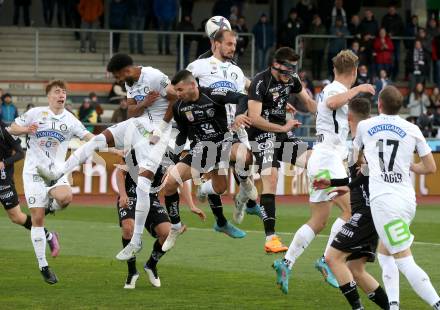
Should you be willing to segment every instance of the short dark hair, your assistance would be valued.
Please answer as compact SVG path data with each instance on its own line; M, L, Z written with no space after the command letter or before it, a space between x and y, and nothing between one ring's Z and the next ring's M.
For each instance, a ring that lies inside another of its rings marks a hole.
M274 62L282 63L288 61L292 62L294 61L298 61L300 57L296 53L292 48L288 47L282 47L278 49L277 49L274 54L273 59Z
M46 95L50 92L53 87L59 87L64 90L67 90L67 85L65 81L61 80L51 80L46 86L46 90L45 88L46 94Z
M128 66L132 66L133 64L133 60L129 55L120 53L122 54L117 54L113 56L110 60L107 65L107 71L113 73L119 71Z
M369 117L371 110L371 101L366 98L358 97L349 101L348 105L349 109L350 112L354 114L361 120L367 119Z
M394 115L398 114L400 109L401 109L403 102L403 96L399 90L395 87L391 85L387 85L384 89L383 88L379 95L379 99L381 103L382 109L384 114L390 115Z
M219 29L221 30L217 31L213 38L215 42L222 42L224 40L224 36L226 33L230 33L232 35L236 37L237 36L236 32L228 29Z
M191 72L185 69L176 73L174 77L172 78L171 83L173 86L178 84L178 83L182 81L195 80L195 79Z

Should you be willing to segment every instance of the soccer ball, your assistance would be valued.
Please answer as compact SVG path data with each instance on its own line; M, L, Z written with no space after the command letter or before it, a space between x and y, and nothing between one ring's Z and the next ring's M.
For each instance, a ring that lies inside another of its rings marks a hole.
M231 26L229 22L225 17L221 16L212 16L207 22L205 26L205 31L209 38L213 39L218 31L221 29L226 29L231 30Z

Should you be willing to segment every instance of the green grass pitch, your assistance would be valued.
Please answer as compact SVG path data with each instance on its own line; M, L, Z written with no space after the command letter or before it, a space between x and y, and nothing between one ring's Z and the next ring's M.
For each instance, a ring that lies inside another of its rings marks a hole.
M121 248L121 238L115 207L85 207L74 206L47 218L47 228L60 232L62 249L57 259L47 259L61 281L52 287L44 283L39 273L28 231L9 222L4 211L0 215L0 269L0 309L250 309L350 309L340 292L324 283L320 275L313 267L313 261L321 255L327 240L328 227L311 245L295 265L288 295L283 295L275 284L275 273L271 267L272 261L281 255L266 255L263 250L264 236L260 219L247 215L241 227L249 233L244 239L234 240L212 230L213 216L207 208L208 220L202 223L182 206L182 219L190 228L179 240L175 248L165 255L158 265L162 286L158 289L151 286L141 267L150 253L153 239L146 233L144 239L144 248L138 258L138 268L141 274L135 290L128 291L122 288L126 275L126 264L116 260L114 256ZM413 248L416 260L429 275L435 287L440 290L440 270L438 266L440 259L440 206L420 206L412 230L416 237L416 243ZM309 212L306 206L280 205L277 210L277 229L286 244L290 243L294 231L307 219ZM401 275L401 309L430 309L411 290L406 280ZM367 268L380 280L380 266L376 262ZM377 309L361 291L362 300L367 309ZM225 206L227 217L231 218L231 206Z

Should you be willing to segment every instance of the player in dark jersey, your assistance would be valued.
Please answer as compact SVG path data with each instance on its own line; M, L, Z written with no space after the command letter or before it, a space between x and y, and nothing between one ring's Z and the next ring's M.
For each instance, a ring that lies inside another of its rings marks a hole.
M287 247L281 243L280 239L275 233L275 196L280 162L296 165L298 157L303 156L301 166L305 168L305 161L308 145L295 137L291 130L301 124L293 119L286 120L286 111L289 107L288 102L289 95L293 93L298 95L299 99L305 103L309 111L316 112L316 104L303 88L301 81L296 73L296 65L299 58L291 48L279 48L275 53L271 67L257 74L251 83L249 94L248 114L251 119L252 125L248 130L249 138L261 177L263 188L260 200L260 205L266 237L265 252L274 253L287 251Z
M365 162L353 164L349 167L351 183L348 178L342 179L319 179L314 181L314 188L321 189L337 186L333 191L341 195L350 192L350 200L352 216L343 226L333 241L325 259L337 279L341 292L346 298L353 309L363 309L356 287L357 283L371 300L384 309L389 309L388 296L380 285L365 269L366 262L374 262L376 250L378 243L378 237L371 214L369 196L368 179ZM365 98L355 98L349 102L348 119L352 136L356 135L357 124L363 120L369 118L371 102Z
M165 156L162 163L157 170L153 180L150 195L150 210L147 219L145 223L145 227L152 237L156 239L150 256L148 260L144 265L144 269L148 276L151 284L156 287L160 287L161 283L157 271L156 265L160 259L166 252L162 251L162 246L167 237L171 227L170 221L167 213L164 207L160 205L158 194L161 184L167 168L170 164ZM118 167L116 179L119 192L117 207L120 225L122 229L122 243L124 248L130 241L134 230L135 208L137 196L136 192L138 169L138 165L133 150L127 154L123 164ZM134 289L139 274L136 268L136 256L127 261L128 273L124 288L127 289Z
M14 172L14 163L24 158L24 152L20 143L20 139L14 139L10 133L8 132L4 123L0 121L0 202L4 207L10 220L15 223L24 227L30 231L32 226L31 216L24 213L21 210L13 178ZM52 257L58 256L60 249L58 233L54 232L50 232L45 229L45 233L51 252Z
M176 142L177 147L183 146L188 138L191 145L189 153L179 161L169 174L164 189L165 200L167 208L173 206L173 209L178 209L178 199L177 188L179 184L189 179L199 179L202 174L208 174L212 181L212 187L209 194L223 194L227 188L227 177L222 169L228 167L230 161L236 162L236 170L239 176L241 186L249 187L251 182L248 178L248 167L252 162L252 157L246 146L238 142L233 143L232 135L228 128L225 105L229 103L236 104L242 107L247 104L247 96L236 92L227 91L198 87L195 79L189 71L183 70L178 72L171 82L178 96L178 100L173 107L173 113L179 132ZM213 210L216 219L215 230L226 234L234 238L243 238L246 234L227 221L225 217ZM245 122L250 120L245 116L238 118ZM236 123L237 128L243 124ZM181 153L177 149L176 154Z

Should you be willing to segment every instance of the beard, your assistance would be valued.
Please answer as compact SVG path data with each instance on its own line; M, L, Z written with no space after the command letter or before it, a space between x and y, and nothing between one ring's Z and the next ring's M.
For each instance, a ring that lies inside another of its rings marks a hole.
M132 87L135 82L134 78L132 77L127 77L125 80L125 84L126 82L128 86Z

